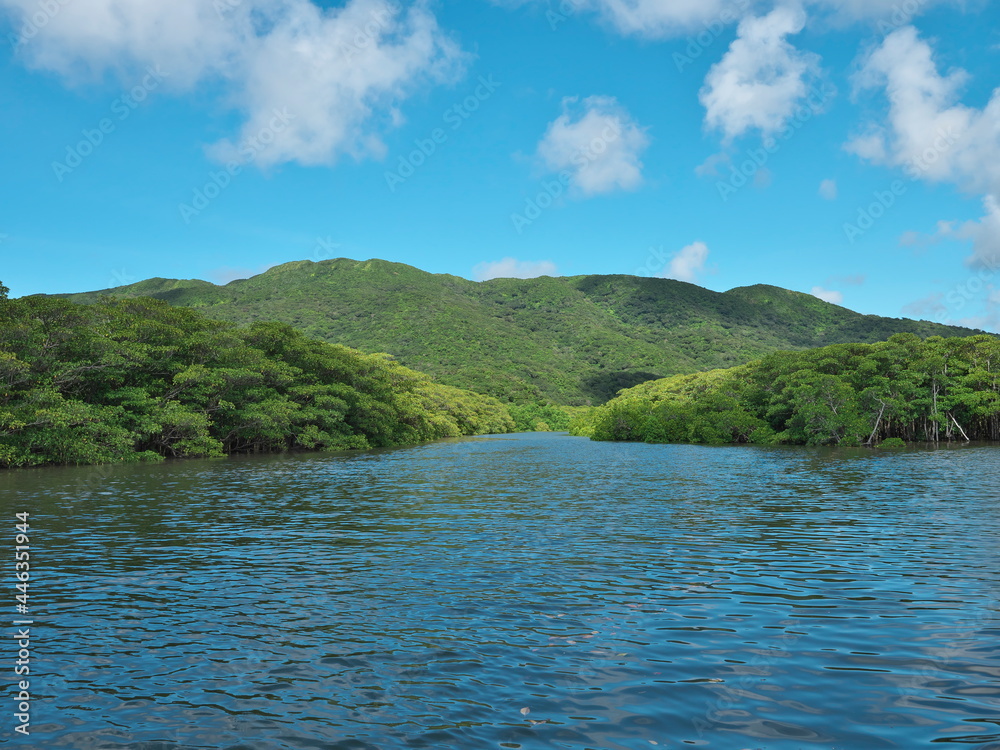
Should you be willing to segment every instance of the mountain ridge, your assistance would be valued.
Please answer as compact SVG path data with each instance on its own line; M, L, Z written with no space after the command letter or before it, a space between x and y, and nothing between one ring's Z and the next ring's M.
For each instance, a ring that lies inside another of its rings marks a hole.
M741 364L774 351L806 349L836 343L871 343L905 331L919 335L966 336L982 331L921 321L864 315L804 293L758 283L718 293L686 282L613 274L473 281L449 274L433 274L405 264L377 259L340 259L291 261L249 278L218 285L202 280L153 278L125 286L91 292L54 295L79 302L94 302L102 296L125 297L149 296L239 324L273 320L287 323L316 338L370 352L388 352L405 365L433 376L441 382L520 403L543 402L571 405L601 404L621 389L655 378Z

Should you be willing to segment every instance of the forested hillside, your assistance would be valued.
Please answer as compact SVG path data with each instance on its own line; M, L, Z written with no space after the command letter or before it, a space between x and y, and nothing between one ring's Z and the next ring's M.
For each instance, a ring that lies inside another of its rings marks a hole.
M987 335L946 339L935 337L923 340L911 334L900 334L883 343L837 345L804 352L777 353L740 367L652 381L628 390L575 423L572 431L598 439L656 442L795 444L826 445L890 445L901 441L1000 440L1000 338Z
M42 296L8 301L0 285L0 467L111 462L295 450L333 450L411 444L443 437L512 431L516 427L506 407L493 399L436 383L384 356L315 341L285 324L261 322L242 329L157 300L129 299L82 305Z
M923 322L862 315L808 295L768 286L752 286L719 293L678 281L627 276L587 276L528 279L499 279L478 283L453 276L431 274L397 262L338 260L318 262L303 261L282 265L252 278L219 287L204 281L150 280L102 292L68 295L69 300L92 303L104 293L120 297L152 296L179 306L195 308L211 317L243 325L272 320L286 323L312 337L372 352L389 352L405 365L429 374L440 382L522 404L549 403L568 405L601 404L624 387L669 375L738 365L775 351L803 349L837 343L881 341L896 333L951 336L968 335L973 331Z

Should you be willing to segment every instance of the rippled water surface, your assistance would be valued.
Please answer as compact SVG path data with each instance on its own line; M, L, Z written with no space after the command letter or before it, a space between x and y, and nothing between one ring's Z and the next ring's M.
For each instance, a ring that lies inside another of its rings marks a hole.
M902 452L603 444L543 433L473 439L357 455L319 455L185 462L133 467L51 469L0 474L0 496L13 545L13 511L32 512L33 711L30 737L12 744L36 748L176 750L571 748L923 748L941 744L1000 749L1000 448L979 446ZM2 732L9 739L11 701L4 701Z

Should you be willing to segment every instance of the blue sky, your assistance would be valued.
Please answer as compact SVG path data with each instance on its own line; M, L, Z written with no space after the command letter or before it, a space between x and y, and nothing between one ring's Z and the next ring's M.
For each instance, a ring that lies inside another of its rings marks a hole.
M3 179L0 197L0 277L15 295L101 289L155 276L228 281L292 260L377 257L473 279L504 275L636 273L677 278L719 290L761 282L812 293L861 312L949 321L1000 331L1000 65L1000 8L983 0L809 0L798 4L739 0L550 0L434 2L251 0L0 0L6 44L0 52Z

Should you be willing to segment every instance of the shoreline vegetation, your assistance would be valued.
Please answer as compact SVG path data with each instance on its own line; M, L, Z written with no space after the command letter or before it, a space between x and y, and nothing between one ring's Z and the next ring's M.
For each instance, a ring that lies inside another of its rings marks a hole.
M876 344L841 344L806 351L776 353L742 366L651 381L621 392L616 398L573 421L570 433L604 441L640 441L652 443L777 444L900 447L910 442L1000 441L1000 337L985 335L954 338L930 337L926 339L903 333Z
M839 344L811 350L774 353L740 366L648 380L595 407L502 399L434 381L429 375L404 367L387 354L372 354L315 339L285 323L257 322L244 326L211 318L197 310L146 297L104 298L85 304L45 295L9 300L0 284L0 468L148 461L290 451L356 450L417 444L449 437L539 431L564 431L598 440L724 444L728 443L899 446L913 441L1000 440L1000 338L988 334L949 339L902 333L876 344Z
M285 324L259 323L243 328L207 318L200 313L151 299L107 300L89 306L41 296L8 301L0 286L0 467L152 461L170 457L213 457L242 453L358 449L415 444L446 437L514 431L519 425L499 400L438 383L383 356L312 340Z

